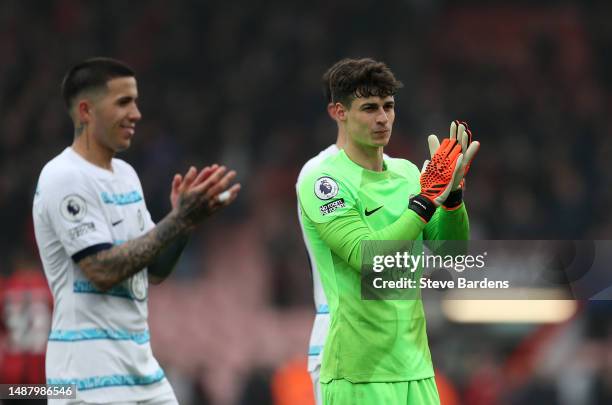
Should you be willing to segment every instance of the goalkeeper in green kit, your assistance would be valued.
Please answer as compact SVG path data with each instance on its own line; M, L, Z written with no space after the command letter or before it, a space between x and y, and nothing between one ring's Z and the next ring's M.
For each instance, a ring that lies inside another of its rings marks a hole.
M427 339L423 307L421 300L398 300L370 301L361 299L361 275L362 243L369 241L465 240L469 236L468 214L462 199L464 178L480 144L473 141L465 123L452 122L449 138L444 139L441 146L435 134L428 137L431 159L425 162L422 172L408 160L383 157L383 149L389 141L395 116L395 93L402 85L385 64L371 59L345 60L338 63L329 79L330 89L338 122L347 137L344 149L328 157L302 177L298 185L298 197L305 234L328 300L331 319L329 334L325 344L320 378L324 405L359 405L440 404Z

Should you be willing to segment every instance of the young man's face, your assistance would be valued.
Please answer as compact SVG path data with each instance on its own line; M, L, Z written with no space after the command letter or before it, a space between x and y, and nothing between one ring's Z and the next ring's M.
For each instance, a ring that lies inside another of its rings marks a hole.
M102 146L107 148L114 152L122 151L128 148L135 133L135 123L141 119L141 114L137 106L136 102L138 95L136 81L134 77L122 77L113 79L107 82L107 90L103 92L93 101L91 118L92 132L96 139Z
M354 99L348 111L341 104L337 111L338 119L345 122L346 132L351 142L355 143L362 146L379 147L383 147L387 145L390 139L393 124L395 116L394 105L395 105L393 96L380 97L376 96L364 98L359 97Z

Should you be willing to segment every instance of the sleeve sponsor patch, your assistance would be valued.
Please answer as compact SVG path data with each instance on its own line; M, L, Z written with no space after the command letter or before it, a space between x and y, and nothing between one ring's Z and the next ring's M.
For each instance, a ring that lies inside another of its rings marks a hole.
M67 232L72 240L76 239L90 232L95 231L95 224L92 222L86 222L71 229Z
M320 206L320 214L324 216L332 213L335 211L339 208L343 208L346 206L343 198L339 199L331 202L324 205Z

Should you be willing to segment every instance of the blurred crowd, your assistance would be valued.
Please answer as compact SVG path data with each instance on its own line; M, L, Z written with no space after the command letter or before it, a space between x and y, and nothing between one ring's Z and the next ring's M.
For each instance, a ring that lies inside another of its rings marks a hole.
M466 197L474 239L608 239L612 233L612 218L607 212L612 201L611 122L607 115L612 108L612 5L605 1L573 2L482 2L399 0L382 3L373 1L243 2L162 1L126 2L2 0L0 6L0 136L0 272L6 278L22 266L24 256L36 259L30 210L37 177L43 165L72 142L72 128L58 92L61 79L68 66L90 56L110 56L126 61L137 71L142 116L131 149L120 156L136 168L144 187L147 204L156 221L168 212L170 185L174 173L216 162L236 168L244 188L236 204L209 222L195 235L172 280L150 290L152 346L186 403L269 403L275 391L268 389L278 368L304 356L313 314L309 269L296 218L295 179L303 163L335 140L335 125L326 114L321 84L322 72L342 57L372 57L386 62L405 86L397 95L397 118L388 154L420 164L427 156L427 134L446 135L451 119L467 120L482 147L469 174ZM546 398L538 403L596 403L594 398L610 399L612 360L610 327L590 336L593 316L609 327L605 307L584 310L569 324L555 328L560 344L538 346L528 339L546 332L537 327L458 326L442 321L431 329L432 351L441 376L446 375L460 403L526 403L521 398ZM520 355L522 346L537 347L531 354L559 345L575 356L569 369L529 367L534 358ZM569 392L582 397L564 402Z

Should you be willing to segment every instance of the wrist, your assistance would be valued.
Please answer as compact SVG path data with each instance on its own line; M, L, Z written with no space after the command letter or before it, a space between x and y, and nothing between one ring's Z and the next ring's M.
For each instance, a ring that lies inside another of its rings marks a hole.
M190 231L194 228L195 224L194 225L187 216L181 214L178 209L174 209L168 214L167 219L175 226L171 227L174 228L176 233L175 237L187 237Z
M448 210L454 210L460 207L463 201L463 190L460 188L458 189L450 192L447 198L443 203L443 207Z
M413 197L409 200L409 204L408 208L416 212L421 218L425 223L429 222L434 214L437 208L433 201L421 194Z

